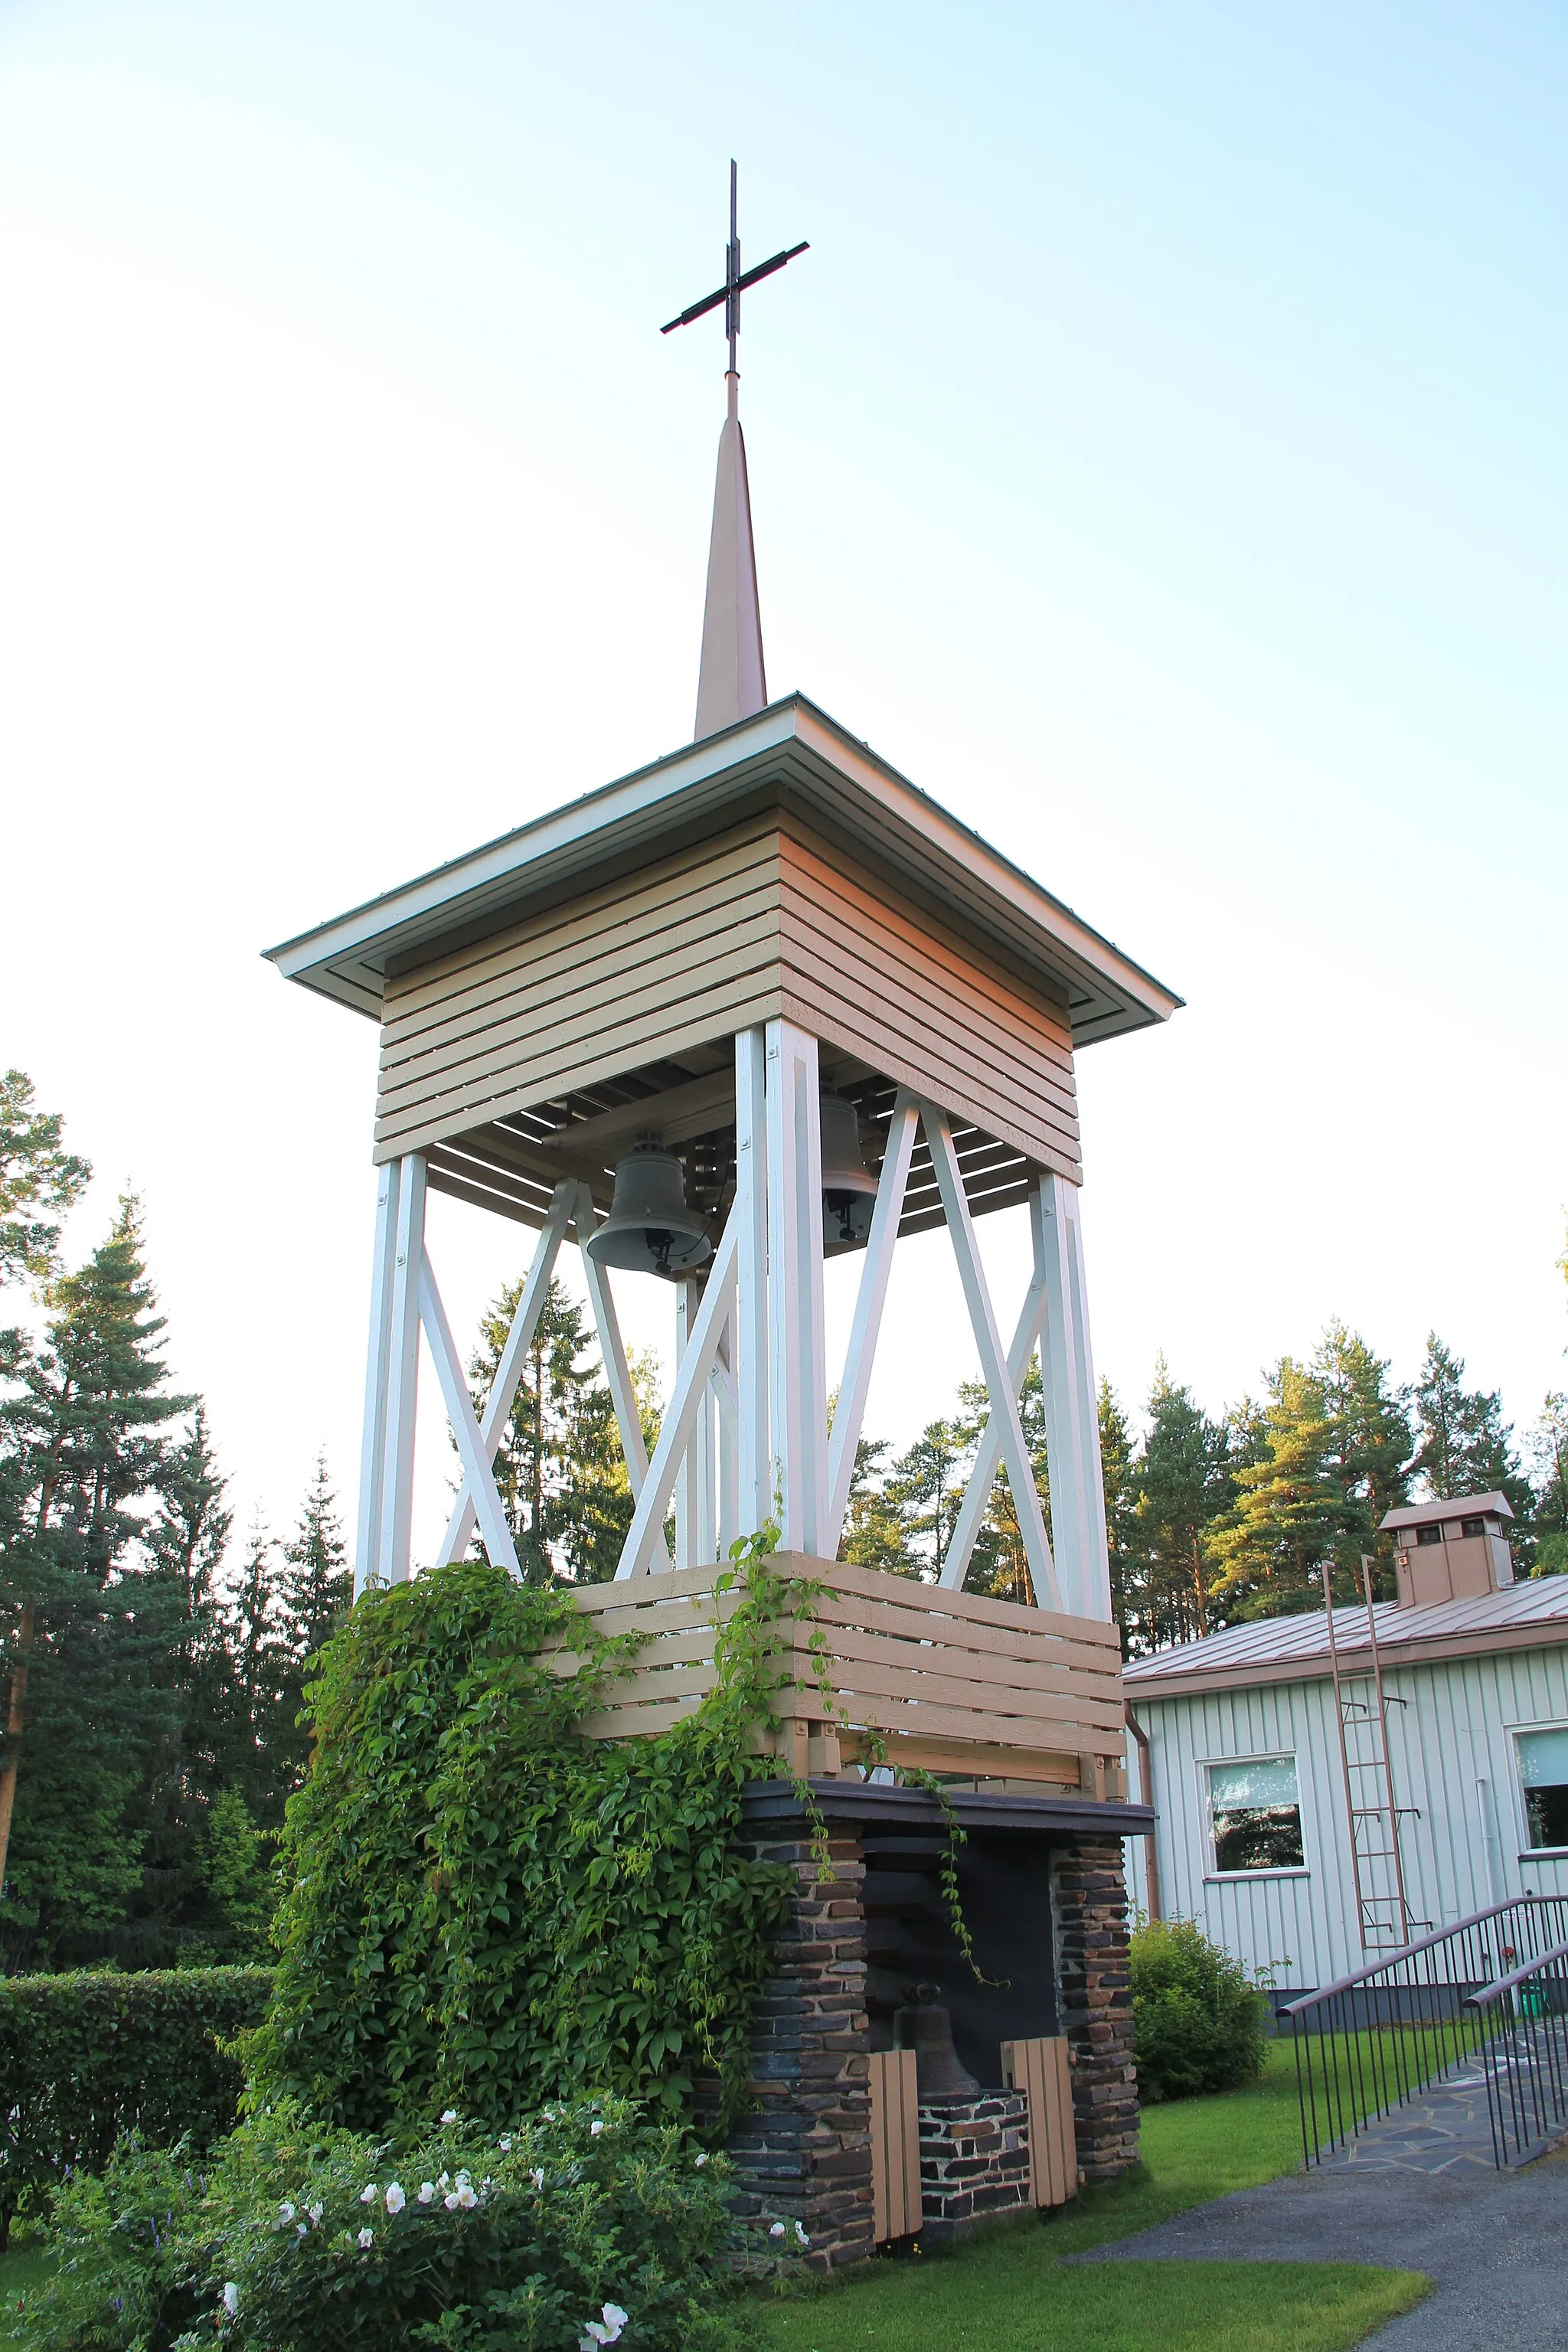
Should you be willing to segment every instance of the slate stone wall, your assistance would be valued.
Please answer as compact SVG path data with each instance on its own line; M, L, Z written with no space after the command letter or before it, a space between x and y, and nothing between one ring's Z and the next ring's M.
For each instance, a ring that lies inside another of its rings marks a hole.
M935 2240L963 2236L978 2223L1029 2208L1030 2169L1027 2097L1022 2093L1000 2091L961 2101L946 2100L919 2108L922 2210L921 2235Z
M1126 1892L1120 1841L1082 1839L1056 1852L1051 1867L1062 2026L1072 2055L1079 2168L1082 2180L1102 2181L1115 2179L1139 2159L1139 2121L1129 1969Z
M794 1912L775 1942L776 1969L756 2008L750 2088L757 2111L742 2119L727 2145L742 2189L737 2207L744 2216L803 2226L811 2240L806 2260L816 2268L833 2268L870 2255L873 2230L864 1918L861 1905L864 1867L859 1842L836 1827L830 1848L833 1880L822 1885L806 1840L757 1840L750 1849L761 1858L787 1864L796 1875Z

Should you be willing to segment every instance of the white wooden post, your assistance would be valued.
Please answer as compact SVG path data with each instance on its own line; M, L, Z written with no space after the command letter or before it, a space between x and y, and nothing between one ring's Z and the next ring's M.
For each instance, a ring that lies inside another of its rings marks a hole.
M828 1530L818 1053L816 1040L793 1024L780 1019L766 1024L768 1307L772 1450L780 1498L782 1547L822 1558Z
M919 1106L910 1096L900 1090L891 1115L848 1344L833 1420L828 1453L828 1505L825 1557L836 1558L842 1538L864 1413L919 1120Z
M1001 1427L994 1415L989 1415L982 1430L965 1495L953 1526L939 1581L946 1588L962 1589L995 1480L1001 1459ZM1047 1304L1043 1212L1037 1186L1030 1197L1034 1274L1020 1312L1007 1360L1007 1373L1014 1393L1021 1399L1025 1378L1039 1336ZM1062 1571L1059 1529L1053 1549L1059 1577ZM1053 1529L1057 1528L1054 1485L1052 1491Z
M1001 1464L1006 1469L1035 1591L1055 1610L1063 1605L1019 1414L1017 1397L1002 1348L946 1115L933 1105L921 1105L921 1119L980 1357L990 1405L989 1420L998 1423Z
M773 1478L770 1441L767 1271L767 1130L765 1099L765 1035L762 1025L739 1032L735 1038L737 1158L736 1195L731 1213L738 1241L735 1308L731 1363L737 1385L737 1533L747 1536L760 1530L773 1516Z
M718 1458L718 1554L721 1563L729 1559L731 1546L743 1532L739 1520L739 1392L733 1371L736 1317L733 1310L718 1342L717 1357L709 1389L717 1412Z
M387 1394L392 1304L401 1178L401 1160L385 1162L377 1172L377 1200L370 1308L368 1356L353 1589L356 1599L377 1578L384 1475Z
M556 1186L502 1350L479 1427L483 1459L493 1465L541 1315L545 1306L560 1247L574 1211L579 1186L575 1179ZM465 1478L435 1561L444 1566L463 1556L475 1523L474 1499Z
M713 1492L714 1412L706 1388L697 1406L691 1438L677 1476L675 1491L676 1518L675 1567L684 1569L711 1564L715 1554ZM676 1362L678 1376L700 1308L705 1282L702 1275L685 1275L676 1282Z
M1053 1525L1068 1610L1106 1622L1112 1619L1096 1390L1089 1336L1078 1187L1055 1173L1041 1178L1039 1189L1046 1272L1047 1314L1041 1350Z
M734 1305L738 1230L732 1214L709 1269L708 1283L665 1413L658 1440L616 1570L617 1581L646 1572L673 1492L679 1464L690 1442L700 1407L705 1396L717 1351L719 1336Z
M430 1347L447 1414L463 1466L468 1492L472 1497L485 1550L492 1565L504 1566L516 1580L521 1580L515 1548L493 1474L491 1454L487 1454L459 1356L427 1256L421 1264L418 1290L419 1315Z
M375 1580L386 1584L405 1580L409 1574L419 1350L419 1277L423 1261L426 1197L426 1162L423 1153L404 1154L400 1163L389 1297L383 1473Z

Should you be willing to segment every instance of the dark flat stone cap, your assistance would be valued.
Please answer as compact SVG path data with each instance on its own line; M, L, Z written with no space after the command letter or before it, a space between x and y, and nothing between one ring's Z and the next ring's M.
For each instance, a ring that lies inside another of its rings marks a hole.
M948 1792L956 1817L964 1827L1049 1835L1058 1841L1079 1836L1121 1837L1143 1834L1155 1825L1154 1809L1137 1803L1053 1795L1034 1796L1009 1792L981 1793L955 1789ZM944 1811L925 1789L837 1778L813 1778L808 1784L825 1819L887 1828L942 1828ZM750 1782L743 1796L743 1814L749 1825L804 1825L805 1818L795 1783L785 1779Z

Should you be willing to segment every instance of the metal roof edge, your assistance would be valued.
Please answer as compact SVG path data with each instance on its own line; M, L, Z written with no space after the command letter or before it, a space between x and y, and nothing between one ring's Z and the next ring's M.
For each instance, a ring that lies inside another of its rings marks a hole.
M1140 1699L1164 1700L1188 1695L1198 1696L1258 1685L1330 1680L1332 1671L1327 1648L1310 1653L1164 1674L1132 1672L1142 1661L1132 1661L1123 1670L1124 1681L1132 1685ZM1410 1664L1440 1664L1489 1654L1558 1646L1568 1643L1568 1618L1547 1618L1442 1635L1430 1635L1407 1643L1379 1638L1379 1659L1385 1671ZM1341 1643L1339 1655L1342 1673L1369 1670L1373 1653L1364 1643L1355 1648Z

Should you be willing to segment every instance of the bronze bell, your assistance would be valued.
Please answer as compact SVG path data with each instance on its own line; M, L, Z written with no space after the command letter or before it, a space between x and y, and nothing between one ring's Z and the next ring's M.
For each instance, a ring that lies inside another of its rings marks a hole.
M941 1986L924 1982L910 1989L905 2005L894 2012L895 2046L912 2049L916 2052L918 2095L922 2102L977 2097L982 2087L959 2059L953 2045L950 2011L935 2000Z

